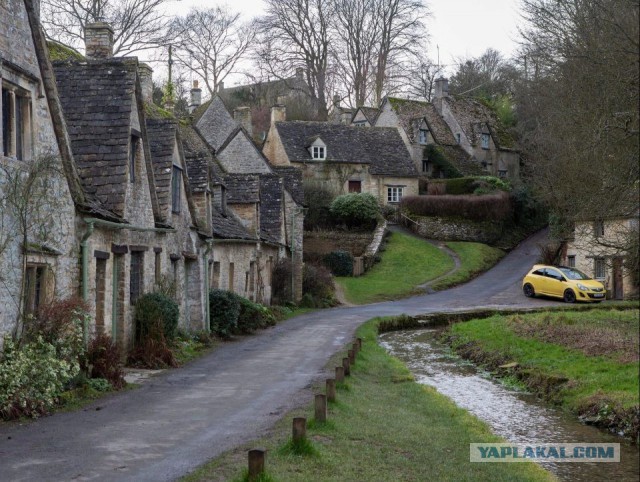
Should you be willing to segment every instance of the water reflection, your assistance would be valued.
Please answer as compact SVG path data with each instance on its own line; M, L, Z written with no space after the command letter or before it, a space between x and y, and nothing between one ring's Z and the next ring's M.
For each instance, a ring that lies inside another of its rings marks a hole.
M419 383L432 386L455 402L489 424L495 433L512 442L519 443L549 443L606 442L621 443L621 463L544 463L544 467L555 473L561 480L582 481L614 480L619 481L639 481L639 460L637 447L620 438L589 426L583 425L572 416L561 411L547 406L536 400L534 395L509 389L491 379L472 364L467 362L452 354L446 346L435 339L436 330L419 330L387 333L380 336L380 344L407 365Z

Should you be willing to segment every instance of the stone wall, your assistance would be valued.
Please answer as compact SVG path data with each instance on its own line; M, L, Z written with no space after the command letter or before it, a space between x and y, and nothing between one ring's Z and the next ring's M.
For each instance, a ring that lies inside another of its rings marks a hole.
M417 223L410 223L410 228L417 234L426 238L447 241L467 241L493 244L501 238L503 231L503 227L500 223L484 222L479 222L463 219L435 217L414 217L412 219Z
M304 231L304 249L305 259L310 259L319 258L331 252L340 250L349 252L355 257L364 256L367 249L375 235L371 232L356 233L340 231Z
M233 139L223 150L216 153L216 157L227 172L234 173L248 173L252 174L261 173L270 173L270 169L262 156L255 146L242 131L239 131Z

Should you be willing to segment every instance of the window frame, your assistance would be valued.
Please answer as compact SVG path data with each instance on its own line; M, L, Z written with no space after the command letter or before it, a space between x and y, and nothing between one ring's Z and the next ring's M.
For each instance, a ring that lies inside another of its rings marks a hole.
M138 298L144 294L144 251L130 251L129 294L129 304L134 305Z
M482 133L481 136L481 148L485 150L489 150L490 148L490 134L486 133Z
M571 268L575 268L576 266L576 255L568 255L567 258L567 266Z
M600 220L595 220L593 226L594 232L594 236L597 238L606 236L605 235L605 230L604 221Z
M594 260L594 279L598 280L602 280L606 278L606 265L605 258L601 257L595 257Z
M428 143L428 138L429 130L427 129L421 128L419 129L418 138L418 143L421 145L427 145Z
M0 102L2 106L0 113L0 122L2 130L2 148L0 152L4 157L13 158L20 161L27 161L33 158L33 147L32 96L30 91L25 87L8 82L3 82L0 74Z
M403 196L404 192L404 186L387 186L387 202L390 203L396 204L400 202Z
M181 213L181 204L182 188L181 186L182 182L183 170L180 166L173 164L172 167L171 190L171 195L172 213L177 214Z
M136 172L137 156L139 148L141 137L135 134L136 133L131 133L130 137L129 154L129 183L136 183Z
M312 159L317 160L325 160L326 158L326 146L312 146Z

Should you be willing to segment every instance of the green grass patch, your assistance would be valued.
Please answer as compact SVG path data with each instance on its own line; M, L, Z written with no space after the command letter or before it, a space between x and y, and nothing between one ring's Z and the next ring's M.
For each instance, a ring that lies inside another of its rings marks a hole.
M228 453L204 466L184 479L188 481L228 480L238 476L246 465L246 451L256 446L267 448L266 469L272 478L279 481L421 481L425 480L460 481L490 480L495 481L530 481L555 480L552 475L533 463L507 464L469 463L469 444L473 442L502 442L500 438L492 434L488 426L433 389L413 382L411 374L406 367L377 344L377 320L372 320L358 329L357 336L363 337L363 349L358 355L350 377L337 389L337 401L329 405L329 419L327 424L308 424L307 437L317 452L315 456L297 455L278 449L289 440L292 417L304 416L312 420L313 410L311 406L296 410L286 415L268 437ZM332 368L339 358L339 353L328 365Z
M355 305L400 298L416 293L416 287L453 269L454 263L450 256L428 242L400 233L391 233L386 249L382 254L380 262L375 265L364 275L360 277L337 277L336 281L343 287L346 299Z
M515 375L531 389L579 415L601 417L595 422L605 426L620 429L633 436L638 432L637 420L639 397L638 336L639 324L639 312L636 308L624 311L603 308L586 311L558 311L490 317L453 325L450 330L449 341L459 354L500 372L499 365L506 363L518 364L502 374Z
M483 272L493 267L505 254L502 250L481 243L469 242L449 242L445 245L457 254L461 262L461 265L458 270L434 283L431 287L435 290L442 290L467 282Z

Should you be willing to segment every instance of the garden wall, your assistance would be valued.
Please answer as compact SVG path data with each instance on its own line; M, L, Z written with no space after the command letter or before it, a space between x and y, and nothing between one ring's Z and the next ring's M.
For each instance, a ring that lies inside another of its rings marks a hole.
M411 219L415 222L408 222L410 229L420 236L430 239L449 241L465 241L478 242L488 244L495 244L502 236L504 227L502 223L493 221L474 221L466 219L458 218L412 216Z

